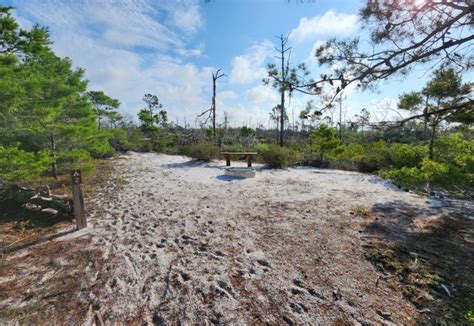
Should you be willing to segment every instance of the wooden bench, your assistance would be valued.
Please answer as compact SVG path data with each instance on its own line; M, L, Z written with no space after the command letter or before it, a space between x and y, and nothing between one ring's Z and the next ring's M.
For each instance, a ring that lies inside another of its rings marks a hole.
M221 152L221 155L224 155L226 159L226 166L231 166L231 156L234 155L246 156L247 162L247 166L250 167L252 166L252 156L259 154L256 152Z

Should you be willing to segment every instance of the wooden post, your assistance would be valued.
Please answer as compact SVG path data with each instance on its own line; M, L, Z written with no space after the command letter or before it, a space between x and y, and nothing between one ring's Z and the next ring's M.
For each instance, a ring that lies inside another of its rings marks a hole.
M247 165L248 167L252 167L252 156L251 154L247 154Z
M226 159L226 166L231 166L230 155L231 154L227 154L225 155Z
M80 170L72 170L71 173L72 192L73 196L73 205L75 218L78 229L82 229L86 227L87 223L85 213L83 193L81 187L82 179Z

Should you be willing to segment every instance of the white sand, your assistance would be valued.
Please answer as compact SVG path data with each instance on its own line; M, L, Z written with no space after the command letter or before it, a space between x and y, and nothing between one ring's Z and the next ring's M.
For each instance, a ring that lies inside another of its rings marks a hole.
M439 210L438 203L410 193L400 191L377 177L359 173L309 168L297 168L285 170L267 170L258 165L256 178L234 180L223 174L224 161L207 164L190 162L189 158L159 154L131 154L116 160L117 175L127 182L121 190L115 181L89 202L97 207L88 217L93 241L103 249L110 268L107 285L94 294L101 303L100 313L109 323L142 319L157 323L164 321L172 323L220 323L237 325L263 323L327 324L342 321L356 324L360 322L387 323L376 312L378 304L382 310L388 309L397 323L411 323L408 316L416 310L397 292L383 284L375 288L376 270L364 257L360 247L360 219L351 214L355 205L392 207L410 205L423 209L426 218ZM340 291L343 299L334 301L333 291ZM245 166L244 162L236 164L232 166Z

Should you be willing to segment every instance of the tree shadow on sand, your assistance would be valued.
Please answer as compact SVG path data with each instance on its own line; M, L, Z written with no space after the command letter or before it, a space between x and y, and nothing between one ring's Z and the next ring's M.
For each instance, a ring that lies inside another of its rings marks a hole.
M0 249L0 255L16 252L29 247L47 242L48 241L53 240L72 233L78 231L76 228L70 228L72 229L65 230L58 233L46 235L32 241L18 244L19 245L12 246L8 246Z
M468 318L474 311L474 220L468 217L473 215L472 205L468 205L460 210L458 205L454 207L445 207L441 213L438 209L421 209L404 202L397 201L374 205L364 230L366 240L364 245L366 258L372 262L381 273L377 282L382 281L401 290L406 298L414 304L420 313L417 323L424 325L440 324L453 325L469 324Z
M44 228L53 226L58 223L66 221L72 221L73 218L72 215L58 214L53 215L48 213L43 212L34 210L29 210L25 208L19 208L17 209L10 209L0 212L0 227L3 225L12 223L24 226L28 228L35 229Z
M220 175L215 178L221 181L228 181L226 182L235 181L241 181L247 179L244 177L239 177L227 175Z
M209 163L211 162L207 162L199 160L190 160L188 161L179 163L175 163L163 164L162 167L170 169L178 169L195 168L199 167L200 168L217 169L221 169L223 167L218 165L212 164Z
M161 166L170 169L178 169L194 167L205 167L207 163L203 161L197 160L190 160L185 162L175 163L164 164Z

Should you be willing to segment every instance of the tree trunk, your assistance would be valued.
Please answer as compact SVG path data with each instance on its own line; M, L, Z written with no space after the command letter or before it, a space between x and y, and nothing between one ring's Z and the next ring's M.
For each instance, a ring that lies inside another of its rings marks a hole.
M277 118L276 127L276 135L277 143L279 143L280 135L279 122Z
M284 130L285 104L285 72L284 51L284 43L282 39L281 48L281 71L282 81L280 87L281 96L280 111L280 130L279 145L282 146L284 145Z
M342 95L341 98L339 100L339 105L340 103L339 108L339 137L342 142Z
M431 131L429 147L429 159L432 160L433 160L434 156L434 143L436 136L436 129L440 121L441 120L438 120L436 116L434 118L433 116L433 121L431 127ZM437 110L439 110L441 101L438 97L437 104Z
M53 161L51 166L52 170L52 174L55 179L58 180L57 162L56 159L56 145L53 132L52 134L51 132L50 137L51 155L52 155Z
M428 112L428 104L429 98L427 94L425 101L425 108L423 109L424 121L424 133L423 137L426 137L428 133L428 123L429 119Z
M213 78L213 88L212 105L211 103L212 109L212 121L213 135L213 139L215 142L216 134L216 85L217 75L214 75Z
M434 121L432 125L431 132L431 134L429 146L429 159L432 160L433 160L434 156L434 142L436 137L436 133L437 121Z

